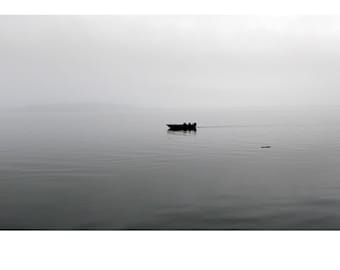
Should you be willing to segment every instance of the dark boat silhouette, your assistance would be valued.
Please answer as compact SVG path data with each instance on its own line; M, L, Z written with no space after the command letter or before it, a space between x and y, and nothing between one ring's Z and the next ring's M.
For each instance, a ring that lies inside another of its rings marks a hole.
M167 125L169 128L169 130L178 131L196 131L196 127L197 127L196 123L192 124L167 124Z

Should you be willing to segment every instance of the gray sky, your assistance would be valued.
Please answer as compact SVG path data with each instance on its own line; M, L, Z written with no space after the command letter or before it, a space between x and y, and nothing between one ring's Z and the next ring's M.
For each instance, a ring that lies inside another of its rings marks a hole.
M233 16L0 16L0 107L35 104L72 103L105 103L173 107L217 107L299 105L340 105L340 17L324 16L299 17Z

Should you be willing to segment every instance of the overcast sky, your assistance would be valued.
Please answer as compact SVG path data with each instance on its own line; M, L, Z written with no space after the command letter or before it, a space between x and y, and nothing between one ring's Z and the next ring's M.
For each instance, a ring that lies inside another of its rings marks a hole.
M340 105L340 17L321 16L307 17L223 16L0 16L0 107L36 104L75 103L104 103L170 107L208 107L326 105Z

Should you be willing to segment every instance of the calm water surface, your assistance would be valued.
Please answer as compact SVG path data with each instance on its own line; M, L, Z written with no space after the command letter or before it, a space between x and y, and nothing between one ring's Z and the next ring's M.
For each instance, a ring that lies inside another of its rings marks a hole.
M121 112L5 112L0 117L0 229L340 229L340 111L334 109L288 110L272 110L178 111L152 110ZM186 121L198 121L200 127L196 133L168 132L164 124ZM273 148L261 149L262 145L269 145Z

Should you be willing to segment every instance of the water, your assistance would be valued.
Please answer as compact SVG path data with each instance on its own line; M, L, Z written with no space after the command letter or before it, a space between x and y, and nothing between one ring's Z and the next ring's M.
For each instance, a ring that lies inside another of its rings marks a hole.
M340 112L336 109L315 109L194 111L146 110L108 112L3 112L0 117L0 229L340 229ZM164 124L185 121L198 121L199 128L196 133L168 132ZM260 148L269 144L272 148Z

